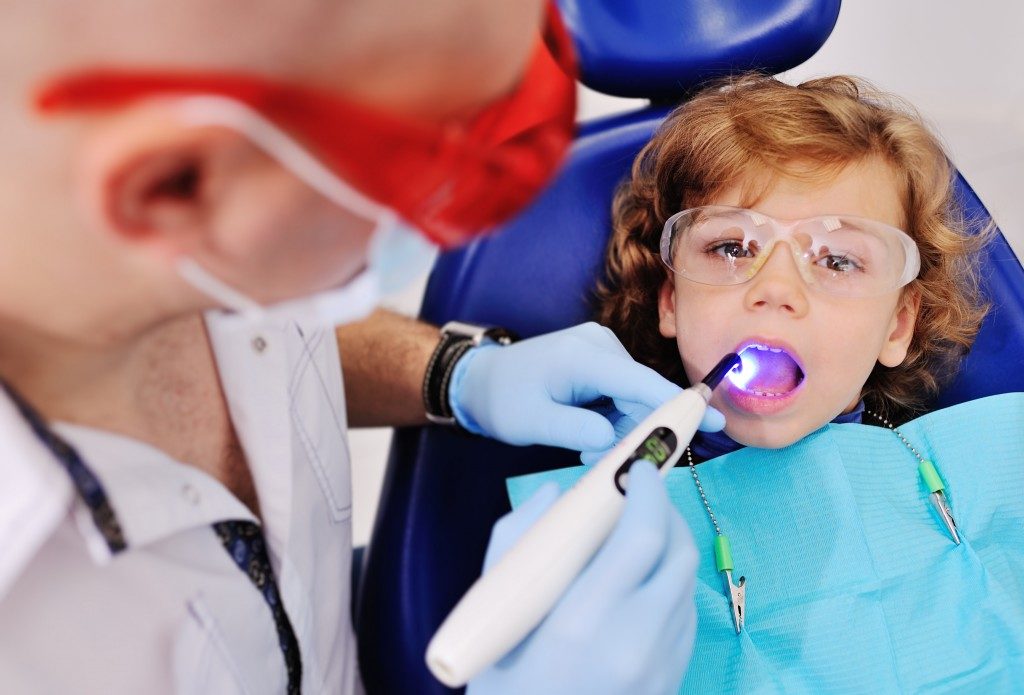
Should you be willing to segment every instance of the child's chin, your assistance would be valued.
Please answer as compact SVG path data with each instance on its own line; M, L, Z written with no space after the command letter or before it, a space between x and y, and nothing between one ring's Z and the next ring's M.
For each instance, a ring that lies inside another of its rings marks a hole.
M814 429L795 428L791 425L776 425L760 427L742 426L731 428L727 425L724 432L735 441L745 446L768 449L776 449L783 448L797 442Z

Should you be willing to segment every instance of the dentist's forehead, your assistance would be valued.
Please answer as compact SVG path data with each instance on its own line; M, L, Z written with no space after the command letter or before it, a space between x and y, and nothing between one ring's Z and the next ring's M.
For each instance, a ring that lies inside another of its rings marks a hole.
M524 0L512 3L481 3L475 0L357 0L152 0L143 3L118 0L83 0L70 3L57 0L28 3L7 3L0 45L0 75L22 95L31 84L59 74L102 66L107 67L241 72L338 90L348 98L422 117L442 117L476 109L508 91L517 82L538 35L543 15L544 0Z

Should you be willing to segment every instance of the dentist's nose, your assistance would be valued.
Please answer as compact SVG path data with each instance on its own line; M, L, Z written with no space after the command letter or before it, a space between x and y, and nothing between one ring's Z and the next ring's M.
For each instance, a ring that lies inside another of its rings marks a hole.
M805 316L809 308L806 285L795 260L789 243L783 242L775 245L768 259L749 282L744 300L745 308L752 311L777 310L797 318Z

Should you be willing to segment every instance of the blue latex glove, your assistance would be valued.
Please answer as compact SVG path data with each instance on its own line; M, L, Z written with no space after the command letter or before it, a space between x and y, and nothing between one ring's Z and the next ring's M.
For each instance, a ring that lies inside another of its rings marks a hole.
M614 423L621 419L617 414L629 417L641 412L648 413L679 393L680 388L651 369L634 361L610 329L591 322L503 347L487 345L472 349L456 364L449 392L451 405L458 422L469 431L515 445L542 444L584 451L600 451L612 447L621 435ZM710 408L700 429L714 432L724 427L724 417ZM614 413L603 414L581 407L603 397L612 398Z
M536 630L506 656L470 683L467 695L500 695L585 693L589 695L654 694L677 693L692 652L696 625L694 594L698 555L688 528L669 500L663 482L652 464L642 460L632 467L623 515L605 543ZM541 488L530 500L495 524L483 571L494 564L557 498L557 485L552 483Z

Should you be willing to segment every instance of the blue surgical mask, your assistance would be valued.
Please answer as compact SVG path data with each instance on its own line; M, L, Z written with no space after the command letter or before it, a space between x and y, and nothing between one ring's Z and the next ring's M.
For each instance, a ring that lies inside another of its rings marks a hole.
M420 233L406 224L398 217L392 223L381 228L371 240L368 256L368 267L378 278L381 295L393 294L408 287L410 283L427 273L437 254L437 247L432 244Z

